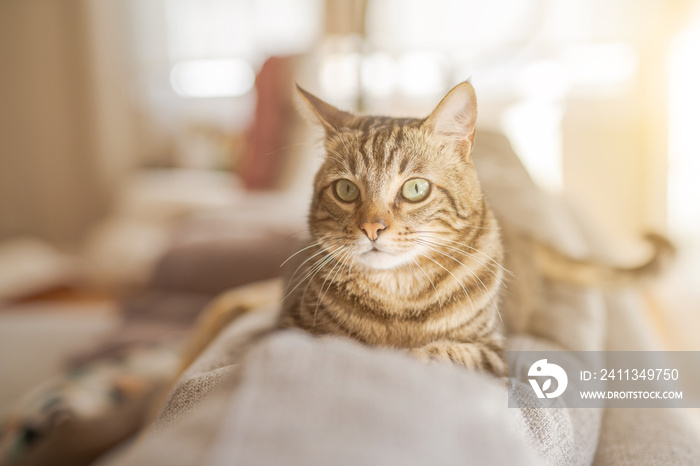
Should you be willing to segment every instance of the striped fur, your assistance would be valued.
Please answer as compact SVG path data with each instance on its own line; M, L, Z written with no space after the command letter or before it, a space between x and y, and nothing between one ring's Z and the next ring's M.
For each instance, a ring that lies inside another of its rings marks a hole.
M450 361L474 369L503 374L503 331L497 307L503 276L502 260L503 250L495 217L483 197L470 155L473 139L476 107L473 89L467 82L455 87L426 120L353 115L336 109L302 90L301 94L325 129L325 161L316 176L308 221L312 243L296 256L286 288L280 324L284 327L298 327L319 335L342 335L369 345L406 349L420 358ZM401 194L403 183L414 178L429 180L429 195L421 202L411 202ZM333 193L337 180L348 180L359 188L360 194L354 202L345 202ZM374 242L362 227L366 224L385 225Z

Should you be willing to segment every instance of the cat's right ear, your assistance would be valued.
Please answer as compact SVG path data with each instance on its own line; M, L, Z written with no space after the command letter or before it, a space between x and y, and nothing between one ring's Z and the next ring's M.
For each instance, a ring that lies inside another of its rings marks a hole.
M341 128L349 126L350 121L355 117L352 114L338 109L315 96L302 88L297 83L296 87L299 96L298 100L303 102L303 105L300 105L302 113L313 121L321 124L328 131L332 131L336 132Z
M474 143L475 127L477 112L476 95L473 87L467 80L453 88L442 100L431 114L425 120L423 125L430 133L453 140L462 146L466 146L469 152Z

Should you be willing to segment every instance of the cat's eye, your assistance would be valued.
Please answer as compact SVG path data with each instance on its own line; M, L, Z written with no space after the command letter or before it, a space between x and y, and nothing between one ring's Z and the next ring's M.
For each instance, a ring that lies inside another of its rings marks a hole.
M355 184L350 181L345 179L340 179L335 184L335 192L339 199L345 202L351 202L355 200L359 195L359 188Z
M430 190L430 182L424 179L420 178L415 178L405 182L402 188L402 194L405 199L412 202L417 202L421 201L426 198Z

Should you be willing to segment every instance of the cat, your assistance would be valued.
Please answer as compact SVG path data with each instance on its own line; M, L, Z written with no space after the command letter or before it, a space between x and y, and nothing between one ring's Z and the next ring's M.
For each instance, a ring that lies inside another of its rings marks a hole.
M419 358L449 361L473 369L504 373L504 332L498 314L498 301L505 269L500 265L504 253L496 218L482 194L470 155L475 135L476 101L472 86L465 82L453 89L427 119L357 116L338 110L300 88L299 92L324 130L325 159L316 176L308 223L313 244L300 255L297 274L290 278L280 320L280 327L298 327L315 334L343 335L368 345L406 349Z
M285 287L278 328L300 328L316 335L344 336L370 346L397 348L425 361L441 361L500 376L506 371L504 352L507 334L522 332L537 301L537 291L543 276L587 286L623 286L657 275L674 251L672 245L661 235L649 235L655 253L645 264L627 269L572 258L511 228L494 214L482 192L471 155L474 142L477 111L475 91L468 81L454 87L426 119L354 115L336 108L300 88L296 87L309 116L324 129L324 160L316 176L308 219L311 242L291 258L294 265ZM204 315L184 356L183 371L227 322L277 296L274 283L240 301L238 291L214 303ZM518 311L501 314L500 303L506 299L517 304L504 307ZM506 284L512 285L505 299L503 292Z

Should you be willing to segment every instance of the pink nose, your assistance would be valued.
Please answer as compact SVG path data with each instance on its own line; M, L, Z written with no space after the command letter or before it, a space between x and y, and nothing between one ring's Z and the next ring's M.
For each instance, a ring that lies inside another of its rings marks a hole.
M369 239L372 241L376 241L378 237L380 231L384 230L388 227L382 223L372 223L366 222L360 225L360 229L364 231Z

